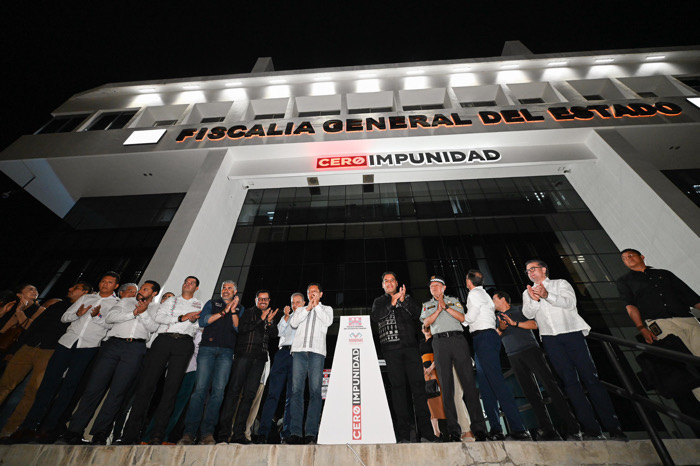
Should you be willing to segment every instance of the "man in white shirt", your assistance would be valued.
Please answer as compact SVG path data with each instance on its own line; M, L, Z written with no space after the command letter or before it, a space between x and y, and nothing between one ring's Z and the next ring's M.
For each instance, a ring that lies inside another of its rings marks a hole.
M323 371L326 352L326 336L328 328L333 322L333 308L319 303L323 293L320 283L311 283L307 288L308 306L300 308L292 315L290 324L296 331L291 350L293 358L292 379L292 396L290 400L290 436L287 443L292 444L315 444L318 433L322 404L322 391ZM309 388L309 404L306 416L306 422L302 433L302 422L304 415L304 395L307 376Z
M123 299L109 310L105 319L113 327L107 332L106 340L102 345L85 391L75 412L71 418L68 430L57 443L73 444L78 445L83 443L83 433L108 388L109 392L91 429L92 445L105 445L111 430L113 422L123 401L141 366L142 360L146 352L146 343L158 326L149 313L149 307L160 290L160 285L154 281L148 280L143 283L136 296ZM157 309L158 305L154 303L152 307Z
M492 300L483 287L483 274L477 270L469 270L466 279L466 285L469 290L465 319L462 325L469 327L473 340L478 382L481 395L488 420L491 428L489 434L490 440L504 440L498 407L499 403L506 417L511 431L507 438L511 440L532 440L529 432L525 430L516 404L512 394L504 379L500 362L501 341L496 329L495 307Z
M198 328L197 320L204 304L193 295L198 290L199 280L193 276L188 276L182 284L182 295L169 299L160 305L154 319L160 325L157 331L158 335L144 359L143 368L140 374L132 408L119 443L123 445L134 444L139 438L150 402L160 378L167 368L162 396L154 414L154 423L149 443L153 445L162 445L165 430L176 400L176 396L194 350L193 338Z
M120 276L115 272L106 272L100 281L97 294L84 295L68 308L61 318L62 323L72 322L64 335L59 339L57 347L48 364L44 377L35 397L35 402L18 430L36 430L41 423L41 428L38 433L40 440L52 443L55 438L53 434L64 411L70 403L84 373L93 358L97 354L99 346L111 325L106 323L105 314L118 300L114 292L119 287Z
M286 388L283 421L283 428L280 435L283 444L289 436L290 412L289 405L292 392L292 365L293 359L290 350L297 330L289 324L293 312L304 307L305 303L304 295L298 292L291 295L291 306L284 307L284 314L278 324L278 333L279 337L278 350L274 357L269 377L268 395L263 406L257 436L254 443L266 443L271 428L273 417L277 408L282 390Z
M543 261L535 259L525 263L525 270L534 286L528 285L523 294L523 305L522 312L525 317L536 321L544 348L555 370L564 383L564 387L576 415L584 430L583 440L604 440L600 425L596 419L593 407L613 440L627 441L627 437L622 430L608 393L598 378L597 371L584 337L590 332L590 327L578 313L574 288L565 280L549 280L547 264ZM582 384L586 386L593 406L586 397ZM576 436L570 436L572 440L577 440Z

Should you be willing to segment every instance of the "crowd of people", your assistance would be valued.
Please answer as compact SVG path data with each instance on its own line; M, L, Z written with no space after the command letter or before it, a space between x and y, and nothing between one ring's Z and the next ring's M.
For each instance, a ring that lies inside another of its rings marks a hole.
M64 299L52 299L39 304L37 287L25 283L0 310L0 350L5 353L0 381L0 403L4 403L0 442L117 445L176 443L180 445L232 443L243 444L276 442L276 434L285 444L315 444L322 410L322 387L327 331L333 320L333 309L321 303L324 288L318 283L309 284L305 293L295 292L282 310L272 308L269 290L257 290L253 306L243 308L235 281L223 281L219 297L204 302L194 296L200 284L196 276L186 276L180 294L163 293L155 280L120 285L118 273L106 272L95 290L84 280L69 288ZM526 262L525 271L531 283L522 293L522 305L514 304L506 291L486 292L481 271L471 269L466 276L467 303L446 294L447 282L437 274L429 278L430 300L421 305L413 300L394 272L384 272L381 284L384 291L372 304L371 319L375 322L389 380L397 441L530 440L556 440L605 440L604 430L612 440L628 441L610 399L599 378L585 339L591 328L578 313L574 289L568 281L550 278L547 263L537 259ZM647 267L640 251L625 249L620 257L630 271L616 283L631 319L647 343L676 334L694 355L700 355L700 323L690 312L690 306L700 310L700 296L669 271ZM538 424L527 427L502 372L500 354L502 346ZM270 343L277 340L278 346L270 367ZM539 386L545 387L552 404L548 407ZM473 344L471 350L464 333L468 326ZM501 411L508 431L502 431ZM538 330L542 345L538 341L532 330ZM284 411L278 414L283 395Z

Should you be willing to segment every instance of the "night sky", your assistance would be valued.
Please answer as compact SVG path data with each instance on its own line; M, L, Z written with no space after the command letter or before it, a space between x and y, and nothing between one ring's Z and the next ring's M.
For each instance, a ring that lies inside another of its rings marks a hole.
M0 59L6 98L1 110L0 151L23 134L31 134L51 118L50 113L72 95L107 83L233 74L250 72L258 56L272 56L276 71L285 70L499 56L505 40L520 40L536 54L579 51L696 45L700 44L696 1L590 1L586 2L552 1L521 2L475 1L453 2L436 0L413 2L193 2L36 2L4 2L0 16L3 50Z

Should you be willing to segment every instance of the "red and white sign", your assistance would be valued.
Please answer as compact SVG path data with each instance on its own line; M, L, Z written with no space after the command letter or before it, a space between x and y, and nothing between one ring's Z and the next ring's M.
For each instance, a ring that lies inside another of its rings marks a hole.
M367 155L358 155L356 156L339 156L321 157L317 159L317 170L331 169L333 170L344 169L355 169L364 167L368 167Z

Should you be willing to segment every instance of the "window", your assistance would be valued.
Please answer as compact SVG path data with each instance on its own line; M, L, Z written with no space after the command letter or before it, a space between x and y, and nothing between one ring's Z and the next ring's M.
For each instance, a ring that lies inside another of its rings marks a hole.
M275 119L279 119L284 118L284 113L269 113L271 114L267 114L255 115L254 118L256 120Z
M491 100L486 101L464 102L460 102L461 107L464 108L485 107L495 106L497 105L496 101L492 100Z
M94 131L105 130L120 129L124 128L129 121L133 118L136 113L136 110L129 110L129 111L102 113L87 129L87 131Z
M160 120L154 122L153 127L167 126L171 126L176 124L177 122L177 120Z
M37 134L60 133L73 131L77 126L89 116L89 114L83 114L79 115L61 116L55 117L35 133Z
M223 122L225 118L224 116L220 116L216 117L208 117L202 118L201 123L210 123Z
M522 104L533 104L544 103L544 100L541 98L523 98L517 100Z
M298 116L301 117L325 116L328 115L340 115L340 111L338 110L330 110L326 111L313 111L299 112Z
M392 112L394 108L390 107L379 107L375 108L363 108L349 109L348 112L350 114L377 113L385 113Z
M687 77L677 77L678 80L687 86L693 89L698 92L700 92L700 76L691 76Z
M430 110L443 109L445 105L439 104L425 104L421 105L407 105L403 106L403 110L405 111L424 110Z
M600 100L604 100L603 96L602 96L598 94L590 94L582 96L587 100L592 101Z

